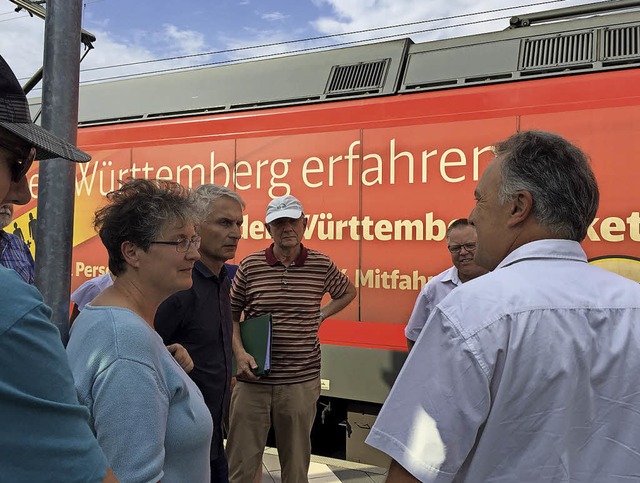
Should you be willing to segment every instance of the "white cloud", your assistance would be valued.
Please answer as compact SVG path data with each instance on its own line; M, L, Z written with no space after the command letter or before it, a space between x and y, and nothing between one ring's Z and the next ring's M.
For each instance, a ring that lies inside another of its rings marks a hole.
M23 83L29 78L42 66L44 46L44 20L30 17L22 12L14 15L6 15L2 17L2 35L0 35L0 53L11 67L16 75Z
M139 74L181 67L189 67L204 63L208 60L210 56L197 56L165 61L153 61L162 58L183 56L197 54L212 50L207 44L203 34L192 30L182 30L173 25L167 24L158 31L137 31L131 34L132 40L114 38L109 32L95 31L97 39L95 51L90 52L80 70L136 63L131 65L81 72L81 81L96 80L124 75Z
M277 21L282 21L290 17L290 15L286 15L280 12L275 11L277 12L271 12L262 14L261 17L263 20L272 21L270 22Z
M161 33L155 36L158 44L165 44L169 50L177 54L192 54L205 51L207 47L204 35L199 32L191 30L181 30L173 25L164 25Z
M166 24L158 31L154 32L139 30L129 33L129 39L122 35L116 37L110 32L93 26L90 30L97 38L94 47L88 54L81 64L81 82L97 80L125 75L139 74L171 68L193 66L207 61L208 57L204 56L169 61L146 63L141 62L167 57L194 54L209 50L203 34L192 30L182 30L172 25ZM14 21L2 22L3 34L0 38L0 52L12 68L22 83L32 76L42 64L44 48L44 20L25 16ZM36 96L41 95L41 82L31 94ZM136 64L119 67L103 68L110 66L119 66L123 64Z

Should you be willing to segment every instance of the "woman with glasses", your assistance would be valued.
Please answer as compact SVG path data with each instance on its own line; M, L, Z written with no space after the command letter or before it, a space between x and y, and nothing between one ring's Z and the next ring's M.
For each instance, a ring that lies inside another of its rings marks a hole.
M80 402L90 409L90 425L120 482L210 482L209 449L212 432L212 424L209 412L198 389L167 350L153 326L158 305L173 293L190 288L192 281L191 271L199 256L200 237L196 235L194 223L196 219L191 195L178 184L147 180L132 180L108 195L109 204L95 213L95 226L108 253L110 270L116 277L114 283L87 305L75 321L71 331L67 352Z

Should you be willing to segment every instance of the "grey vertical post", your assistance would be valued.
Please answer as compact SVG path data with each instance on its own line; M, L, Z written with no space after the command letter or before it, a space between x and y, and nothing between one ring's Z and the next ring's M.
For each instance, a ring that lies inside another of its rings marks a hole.
M71 276L75 179L75 164L62 159L53 159L40 164L39 169L38 201L36 245L36 285L53 311L52 320L59 330L64 344L68 339L69 299ZM45 23L44 68L42 104L42 126L63 139L75 143L77 139L78 96L80 47L81 0L54 0L48 2Z

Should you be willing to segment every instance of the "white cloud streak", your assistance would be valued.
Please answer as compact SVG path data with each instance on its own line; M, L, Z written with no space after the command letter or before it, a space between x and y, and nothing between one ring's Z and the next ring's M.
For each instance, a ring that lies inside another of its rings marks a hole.
M275 11L277 12L271 12L262 14L261 17L262 19L270 22L281 21L282 21L290 17L290 15L286 15L280 12Z

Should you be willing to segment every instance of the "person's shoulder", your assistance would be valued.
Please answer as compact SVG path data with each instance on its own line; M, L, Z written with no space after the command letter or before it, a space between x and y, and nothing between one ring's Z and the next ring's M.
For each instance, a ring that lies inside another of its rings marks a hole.
M584 283L588 280L589 285L597 287L597 295L594 295L594 302L602 306L607 305L614 306L640 308L640 283L636 281L605 269L587 263L583 268L585 274L584 277L580 277L580 282Z
M249 254L242 260L241 261L239 266L241 266L246 263L253 260L258 259L263 259L266 255L266 248L253 252Z
M74 322L71 332L69 347L79 345L90 344L94 350L109 352L116 358L128 359L145 362L149 349L155 347L158 343L159 336L153 330L143 319L133 312L125 308L106 306L93 306L87 305Z
M329 255L312 248L306 248L307 253L307 257L305 262L313 262L318 263L329 264L333 263L333 262Z
M3 315L0 319L0 334L6 330L14 323L22 318L29 312L40 305L44 306L44 302L40 293L36 288L26 283L14 270L8 269L0 265L0 307L2 305ZM48 308L46 312L50 315Z
M267 249L263 249L258 251L251 253L241 260L238 266L236 273L241 272L245 272L257 266L268 266L266 252Z
M86 281L79 286L77 290L88 289L95 287L100 287L98 288L103 289L113 284L113 281L109 272L90 279Z
M425 286L431 286L435 285L439 283L449 282L453 283L454 275L456 273L456 269L453 265L434 276L429 280Z
M2 236L8 241L12 243L14 243L17 241L23 241L17 235L7 232L3 230L3 234Z
M75 295L79 295L97 290L101 291L105 288L111 285L113 282L109 273L104 274L87 280L80 285L72 294L72 299Z
M225 263L226 271L227 269L227 274L228 278L232 281L238 269L238 265L230 263Z

